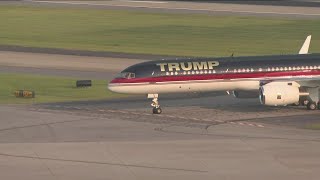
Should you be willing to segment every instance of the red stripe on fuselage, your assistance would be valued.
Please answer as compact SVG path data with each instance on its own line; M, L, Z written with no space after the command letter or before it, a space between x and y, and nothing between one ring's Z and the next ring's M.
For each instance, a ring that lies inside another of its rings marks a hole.
M286 77L290 76L294 77L301 76L305 76L320 75L320 70L306 70L302 71L294 71L272 72L263 72L241 73L237 73L215 74L206 74L184 75L179 75L151 77L135 78L130 79L122 78L118 78L114 79L109 83L154 83L161 82L182 81L204 80L223 80L238 79L259 78L263 78L267 79L273 77Z

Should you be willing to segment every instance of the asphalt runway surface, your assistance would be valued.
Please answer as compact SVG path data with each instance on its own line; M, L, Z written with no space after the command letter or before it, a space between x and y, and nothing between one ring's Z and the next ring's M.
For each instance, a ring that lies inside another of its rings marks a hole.
M320 111L308 111L303 107L267 107L260 105L258 99L236 99L223 93L209 93L205 94L160 95L160 101L164 113L160 115L152 115L149 100L142 96L110 100L24 105L0 105L0 179L30 179L34 180L51 179L81 180L92 179L208 179L285 179L318 179L318 172L320 168L320 131L304 129L308 124L319 122ZM82 77L89 76L110 79L117 71L130 64L139 62L139 60L44 54L9 52L0 52L0 71L30 73L44 75L57 75ZM24 57L24 64L16 63L20 57ZM59 62L68 61L72 62L62 66ZM113 65L114 69L110 68L107 64ZM83 68L88 66L88 72Z
M40 6L71 7L97 8L106 9L114 9L135 10L151 12L180 13L203 13L215 15L232 15L255 16L262 16L300 18L320 18L320 5L310 7L304 6L305 7L297 6L281 6L271 5L249 4L237 4L223 3L189 2L167 1L132 1L122 0L100 1L51 1L53 0L46 1L28 0L24 0L26 1L12 2L10 3L16 4L20 4ZM314 4L318 4L316 1Z
M48 75L73 78L78 78L101 79L110 80L117 74L124 69L130 65L145 61L147 60L143 60L120 58L101 57L81 56L62 55L54 54L32 53L20 52L0 51L0 72L5 73L20 73L42 75Z

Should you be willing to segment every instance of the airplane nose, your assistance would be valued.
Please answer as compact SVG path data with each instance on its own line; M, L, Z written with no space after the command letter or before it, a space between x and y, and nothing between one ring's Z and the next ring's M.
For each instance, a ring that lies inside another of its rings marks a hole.
M128 93L132 92L127 90L129 89L121 85L121 79L117 78L113 79L113 80L109 82L108 87L109 90L113 92L120 93Z
M119 93L123 93L122 90L122 89L119 85L119 79L115 78L116 79L111 80L108 85L108 89L113 92Z
M109 82L108 85L108 89L113 92L115 92L114 84L113 81L115 80L113 80Z

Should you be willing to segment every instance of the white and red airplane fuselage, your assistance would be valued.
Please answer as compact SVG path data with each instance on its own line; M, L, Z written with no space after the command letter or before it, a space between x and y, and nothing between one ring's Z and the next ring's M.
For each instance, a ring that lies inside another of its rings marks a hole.
M260 89L261 93L266 93L269 100L273 96L277 98L266 105L284 105L297 102L300 96L307 96L308 92L301 92L301 82L308 82L312 80L318 80L320 76L320 54L303 54L301 55L261 56L249 57L206 58L201 58L170 60L150 61L134 65L121 72L119 76L112 80L109 85L110 90L118 93L139 94L147 94L157 98L158 94L169 93L204 92L219 91L235 91L239 90L248 91ZM288 97L284 100L281 96L285 97L289 93L294 92L295 99ZM267 88L270 92L262 91ZM279 92L272 91L279 89ZM268 88L272 85L276 87ZM266 94L259 94L264 96Z
M147 94L149 98L153 98L153 113L160 114L161 110L158 100L158 94L171 93L205 92L220 91L233 91L235 96L239 96L239 91L246 91L250 92L255 91L257 95L252 97L259 96L261 103L267 105L281 105L296 104L303 100L309 110L320 109L319 98L320 76L320 54L308 54L311 37L309 34L300 50L298 55L262 56L240 57L210 58L201 58L183 59L152 61L141 63L131 66L124 70L114 79L109 84L109 89L114 92L132 94Z

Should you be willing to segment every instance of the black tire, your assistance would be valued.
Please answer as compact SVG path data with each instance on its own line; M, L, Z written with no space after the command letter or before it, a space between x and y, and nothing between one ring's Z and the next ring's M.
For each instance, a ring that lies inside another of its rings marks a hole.
M153 108L153 114L161 114L162 113L162 109L160 108Z
M316 110L318 108L317 103L313 102L309 102L307 105L307 109L310 110Z

